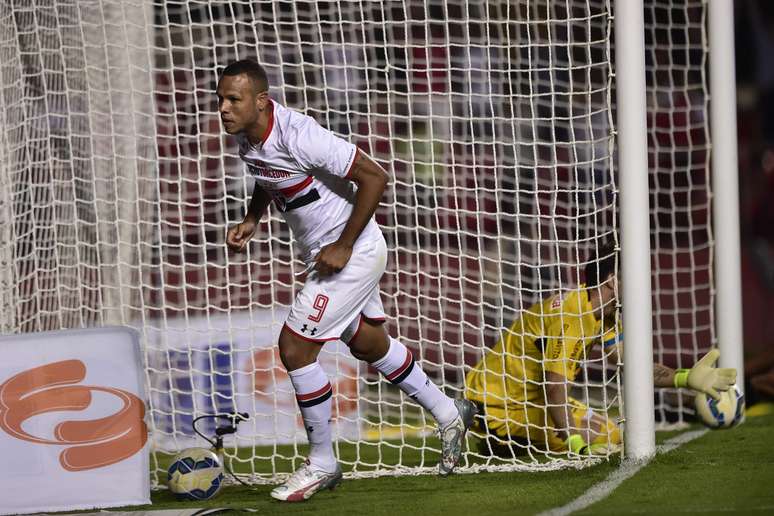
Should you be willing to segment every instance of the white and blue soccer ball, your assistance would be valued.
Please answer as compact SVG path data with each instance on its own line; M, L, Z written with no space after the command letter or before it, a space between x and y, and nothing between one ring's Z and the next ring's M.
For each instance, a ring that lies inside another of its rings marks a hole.
M205 500L214 497L220 490L223 479L223 467L218 455L211 450L203 448L190 448L182 451L174 457L168 469L168 488L181 500Z
M730 428L738 424L741 420L743 416L745 405L744 396L737 386L733 385L729 390L720 393L720 399L716 400L710 396L703 393L697 393L695 397L695 408L698 419L706 426L712 428Z

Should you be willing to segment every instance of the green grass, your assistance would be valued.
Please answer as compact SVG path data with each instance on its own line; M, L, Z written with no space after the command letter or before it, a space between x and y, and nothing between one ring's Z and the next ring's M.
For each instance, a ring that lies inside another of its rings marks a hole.
M282 504L269 498L270 486L228 487L210 502L178 502L166 491L153 492L153 506L132 508L153 510L216 507L257 510L260 514L312 514L316 516L353 514L386 515L402 514L483 516L490 514L532 514L568 503L605 478L619 466L616 460L582 470L523 473L487 473L440 478L433 476L348 480L336 491L320 493L308 502L297 504ZM646 467L615 490L611 496L586 509L582 514L615 514L640 513L664 515L685 512L706 514L717 513L774 513L774 414L747 419L742 426L729 430L713 431L666 454L659 455ZM394 448L384 445L342 449L342 457L350 459L357 453L368 460L395 461ZM403 458L404 463L433 465L438 456L418 448ZM660 443L673 436L673 432L657 436ZM293 465L288 460L282 469L289 470ZM282 451L292 455L292 447ZM242 463L240 470L251 465Z
M742 426L729 430L714 431L669 453L659 455L633 478L623 484L607 499L578 514L614 514L622 512L643 512L658 514L698 512L703 514L754 513L774 513L774 415L749 418Z

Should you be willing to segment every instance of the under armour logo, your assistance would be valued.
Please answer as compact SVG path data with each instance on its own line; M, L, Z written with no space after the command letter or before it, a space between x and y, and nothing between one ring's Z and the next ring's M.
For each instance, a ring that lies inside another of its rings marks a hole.
M309 433L312 433L314 431L314 427L313 426L309 426L306 428Z
M317 328L315 327L311 328L311 331L308 327L307 324L303 324L301 331L303 333L307 333L305 332L309 331L310 335L314 336L317 331Z

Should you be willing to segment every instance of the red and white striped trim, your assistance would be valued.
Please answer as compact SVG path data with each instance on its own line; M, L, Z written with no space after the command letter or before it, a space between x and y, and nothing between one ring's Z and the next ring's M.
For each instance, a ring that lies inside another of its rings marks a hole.
M291 197L295 194L299 192L311 184L313 180L313 176L308 176L302 181L298 183L283 189L280 189L279 192L280 193L287 198Z
M351 174L354 168L354 165L357 160L358 156L359 151L360 152L358 148L356 148L355 151L352 161L349 166L344 178L347 179L351 180Z
M274 122L274 106L273 101L269 98L269 121L266 129L261 136L261 143L264 144L270 135L273 128Z
M328 392L332 390L332 386L329 381L327 384L320 389L311 393L303 394L297 394L296 396L299 401L309 401L321 397Z
M403 364L397 369L388 375L385 376L387 380L391 382L402 375L412 364L413 360L413 356L410 350L407 349L407 355L405 360Z

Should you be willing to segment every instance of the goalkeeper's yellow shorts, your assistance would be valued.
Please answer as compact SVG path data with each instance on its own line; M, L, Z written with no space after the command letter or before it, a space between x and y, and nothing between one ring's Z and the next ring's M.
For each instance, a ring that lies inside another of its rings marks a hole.
M541 451L561 452L567 450L565 443L555 430L556 426L544 406L521 403L512 403L506 408L479 405L479 413L484 417L477 417L473 430L477 437L484 439L495 437L494 441L504 445L514 442L522 446L532 446ZM620 444L620 431L614 422L575 399L568 398L575 427L583 433L589 432L588 444Z

